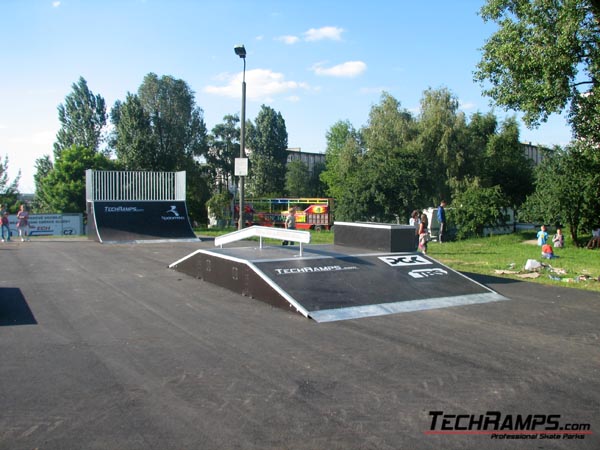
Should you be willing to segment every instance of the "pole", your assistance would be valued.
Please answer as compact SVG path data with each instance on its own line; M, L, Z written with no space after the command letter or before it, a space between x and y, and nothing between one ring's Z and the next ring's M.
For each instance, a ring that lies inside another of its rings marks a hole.
M246 88L245 75L246 63L245 58L243 58L244 64L243 74L242 91L241 123L240 138L240 158L245 158L245 118L246 96ZM239 185L239 224L238 229L240 230L244 228L244 176L240 176Z

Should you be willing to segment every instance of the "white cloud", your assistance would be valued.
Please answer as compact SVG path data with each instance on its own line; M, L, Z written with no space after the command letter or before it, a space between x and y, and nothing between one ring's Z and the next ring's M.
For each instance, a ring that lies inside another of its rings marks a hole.
M318 29L312 28L304 33L304 39L309 42L313 41L317 41L326 39L340 41L342 32L345 31L341 28L329 26L327 27L323 27Z
M246 95L248 100L272 102L274 96L286 94L302 89L307 90L310 86L306 83L286 80L283 74L264 69L255 69L246 72L246 80L247 86ZM234 75L229 74L224 81L222 74L219 78L228 84L221 86L208 86L204 88L204 92L216 95L225 96L233 98L239 98L241 94L242 73Z
M324 76L352 78L358 76L367 70L367 65L361 61L350 61L327 68L321 63L315 64L312 69L316 75Z
M283 42L286 44L290 44L289 45L297 43L300 40L299 37L291 35L284 35L286 36L281 36L276 38L276 40Z
M476 108L477 105L475 103L469 102L461 102L459 106L461 110L470 110Z
M294 95L287 97L287 99L290 102L295 103L300 101L300 97L296 95Z
M52 3L52 7L56 8L60 6L61 4L61 2L59 1L53 1Z

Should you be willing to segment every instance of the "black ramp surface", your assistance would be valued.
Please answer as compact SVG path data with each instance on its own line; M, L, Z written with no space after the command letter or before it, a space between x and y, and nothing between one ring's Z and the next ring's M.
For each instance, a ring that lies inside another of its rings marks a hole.
M269 261L253 261L253 265L308 311L310 317L320 322L452 306L501 300L506 299L480 284L423 255L412 253L399 253L338 256L322 258L293 259Z
M187 207L185 201L95 201L93 205L95 228L101 242L117 242L145 240L158 240L197 239L189 221Z

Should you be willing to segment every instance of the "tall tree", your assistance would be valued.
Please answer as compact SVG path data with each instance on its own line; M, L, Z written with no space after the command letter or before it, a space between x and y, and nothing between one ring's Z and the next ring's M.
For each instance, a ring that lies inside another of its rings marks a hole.
M463 143L466 130L466 121L463 113L458 111L458 98L446 88L436 90L430 89L425 91L421 100L421 111L418 119L419 125L419 141L422 153L421 158L425 164L423 173L425 182L420 188L423 193L429 196L429 201L436 205L441 199L449 199L451 192L451 180L457 177L463 172L462 167L466 162Z
M85 147L97 152L102 142L102 134L107 119L105 101L100 95L95 95L90 91L84 78L80 77L77 83L73 83L72 87L73 91L65 99L65 103L58 106L58 115L61 127L57 133L54 145L54 156L59 156L63 149L76 145Z
M208 136L202 109L195 105L194 94L185 81L168 76L159 77L153 73L149 73L144 79L136 94L128 94L124 103L117 102L111 112L111 120L115 127L111 142L119 161L129 170L175 171L184 169L187 173L187 198L190 215L193 219L200 222L206 219L204 204L210 195L206 179L208 173L200 167L199 158L208 151Z
M157 155L156 142L153 138L152 126L149 115L145 111L138 96L134 94L128 93L124 102L117 101L111 111L111 120L115 127L110 140L111 145L115 150L116 156L124 168L130 170L148 169L157 165L156 161Z
M130 170L162 170L166 171L179 170L188 165L190 160L205 155L207 148L207 132L202 110L195 105L193 92L184 81L168 76L159 77L153 73L149 73L145 78L136 95L129 93L124 103L117 102L111 113L111 119L116 128L111 141L115 149L118 159L123 161Z
M335 198L335 214L337 220L358 220L364 218L366 212L358 202L356 196L362 189L360 182L360 166L364 152L361 134L347 121L339 121L332 125L326 134L327 145L325 154L326 162L326 168L321 174L320 178L327 187L326 194Z
M480 176L483 172L484 157L486 148L491 137L495 135L498 127L498 121L496 117L493 113L489 112L485 114L477 112L472 115L467 126L467 131L466 140L462 143L464 150L464 163L458 179L463 179L466 177L473 177Z
M522 220L557 225L568 225L573 243L578 246L579 234L590 230L597 225L598 218L600 214L600 161L589 152L589 143L578 142L564 150L556 148L545 157L544 164L537 166L535 173L535 191L527 199L524 205L520 216Z
M249 192L254 196L281 195L285 190L285 175L286 171L288 136L284 119L281 114L270 107L262 105L255 121L255 126L248 127L248 144L251 150L250 161Z
M35 192L33 205L36 211L43 213L46 212L53 212L50 205L46 204L44 199L50 197L44 193L45 186L44 179L50 174L54 167L51 159L49 155L45 155L37 159L35 163L36 172L34 175Z
M309 186L308 195L312 197L321 197L325 196L326 188L325 184L321 180L320 176L322 172L327 168L324 162L314 163L312 172L309 178Z
M11 182L8 175L9 161L8 156L5 154L4 160L0 162L0 203L13 207L16 206L16 202L19 191L18 190L18 186L21 175L20 169L14 180Z
M361 166L360 176L364 186L361 197L367 208L367 216L372 220L391 221L399 217L408 217L410 211L423 202L419 185L421 180L422 164L416 149L415 141L417 134L417 125L410 112L402 108L400 102L384 91L380 103L371 108L368 124L362 130L366 150Z
M499 28L484 44L481 60L473 77L485 87L484 94L490 96L495 103L508 109L519 110L524 113L523 119L528 126L534 127L547 120L550 114L569 110L571 124L576 135L600 144L600 126L597 119L600 108L600 95L597 91L600 78L600 12L598 1L582 0L487 0L480 13L484 21L495 21Z
M503 123L499 133L491 136L486 147L485 164L482 176L485 187L499 186L513 208L521 205L527 196L533 192L533 163L524 153L519 140L519 131L518 124L515 118L509 118Z
M295 197L310 196L309 190L311 185L308 183L309 177L309 170L307 164L300 160L295 160L288 163L287 165L285 181L285 191L288 196Z
M234 164L235 158L239 156L240 139L239 118L237 115L227 115L223 117L223 122L213 127L209 140L209 149L206 156L207 163L210 169L213 179L218 179L216 184L221 185L222 181L234 180Z

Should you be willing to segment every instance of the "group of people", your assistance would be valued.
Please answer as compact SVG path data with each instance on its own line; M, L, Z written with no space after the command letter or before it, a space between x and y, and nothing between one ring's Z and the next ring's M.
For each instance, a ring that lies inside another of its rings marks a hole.
M17 221L16 225L21 241L29 240L29 214L24 205L22 204L17 214ZM7 242L11 241L11 234L9 226L9 213L5 205L0 205L0 213L1 235L1 242Z
M419 214L419 210L414 210L411 214L409 225L414 226L416 230L416 234L418 237L418 248L423 254L427 254L427 244L429 239L428 230L428 218L425 213ZM445 209L446 203L443 199L437 210L437 216L439 224L438 240L439 244L445 242L446 220Z
M542 257L547 259L551 259L557 257L554 253L553 247L548 243L549 236L545 225L541 225L540 230L537 234L537 243L541 248L542 253ZM564 248L564 236L561 229L557 227L556 234L553 235L552 241L554 248Z

